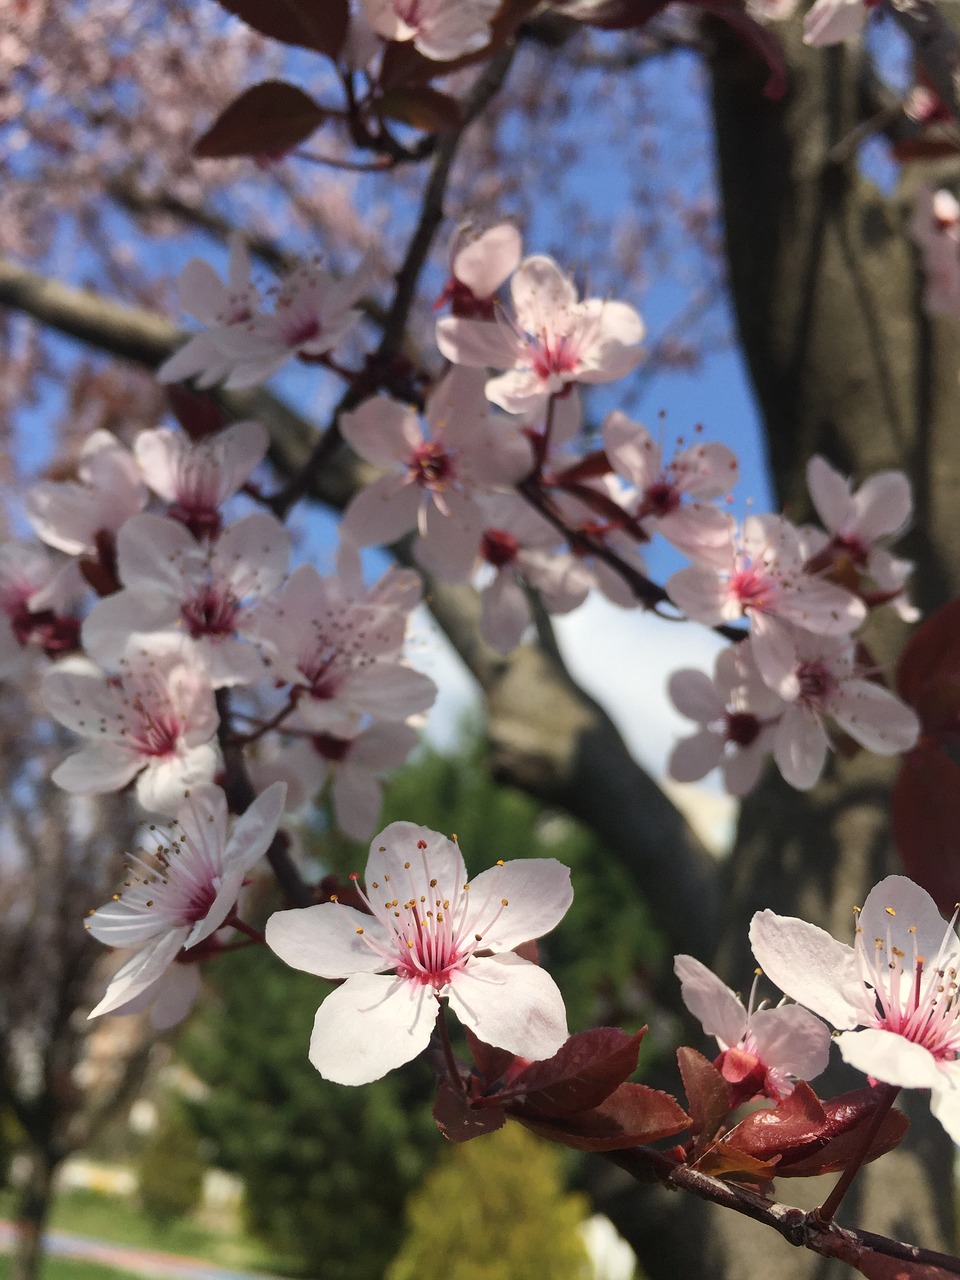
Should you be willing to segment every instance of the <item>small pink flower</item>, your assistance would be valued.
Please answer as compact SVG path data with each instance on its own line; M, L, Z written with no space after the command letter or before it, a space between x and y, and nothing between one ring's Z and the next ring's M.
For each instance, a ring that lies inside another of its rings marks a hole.
M934 191L926 184L917 189L909 233L921 252L924 281L924 308L930 316L944 316L955 320L960 318L960 203L953 194L945 190Z
M716 1038L721 1052L715 1064L734 1089L737 1103L760 1094L776 1099L787 1097L793 1092L796 1080L811 1080L827 1067L831 1039L828 1027L817 1017L796 1005L782 1005L774 1009L753 1005L757 984L755 979L748 1006L708 968L690 955L676 955L673 968L680 982L683 1002L702 1024L705 1033Z
M645 330L639 314L627 304L599 299L579 300L574 284L549 257L540 255L526 258L512 277L511 290L515 319L499 319L494 323L451 316L442 318L437 325L437 341L442 353L455 364L509 371L486 382L486 398L512 413L534 414L572 383L604 383L631 373L643 356L639 346Z
M461 244L455 252L451 266L451 276L435 308L449 302L454 316L491 321L495 319L495 295L501 286L518 267L521 257L521 238L517 228L507 222L494 226ZM457 241L464 241L466 234L462 228L457 234Z
M364 13L374 30L387 40L402 42L412 40L420 53L431 59L449 61L485 48L491 42L490 23L501 5L501 0L361 0Z
M948 923L941 916L931 896L904 876L889 876L872 889L857 916L854 947L838 942L822 929L797 918L780 916L769 910L755 914L749 935L755 956L767 976L788 995L827 1020L842 1033L836 1039L843 1059L872 1078L896 1086L931 1089L931 1109L955 1143L960 1141L960 1005L957 982L960 954L954 919Z
M121 892L89 916L85 927L100 941L111 947L137 949L111 980L105 995L89 1017L111 1012L132 1012L130 1004L150 991L155 998L164 994L158 986L179 954L210 938L226 921L236 905L245 876L267 851L283 813L285 785L277 782L256 799L230 829L224 792L213 785L194 785L169 830L150 828L150 849L129 856L128 878Z
M427 1047L438 1016L438 1001L445 999L461 1021L486 1043L536 1061L552 1056L568 1037L562 995L545 971L515 954L512 949L555 928L573 900L568 869L550 858L502 862L469 881L458 845L435 832L407 822L395 822L373 839L366 871L366 900L371 915L334 902L273 915L266 925L267 944L288 964L323 977L345 980L318 1009L310 1045L310 1060L325 1078L344 1084L364 1084L411 1060Z
M265 456L269 441L265 428L255 420L236 423L197 443L181 432L165 428L140 432L133 447L147 483L158 496L170 505L168 515L183 522L198 537L218 533L221 522L221 506L239 491Z
M220 761L214 738L219 720L209 677L190 639L169 633L134 637L128 644L117 675L109 677L85 658L65 658L45 674L41 692L50 715L90 742L55 768L51 779L66 790L81 794L98 794L121 789L137 777L137 798L146 811L173 813L187 788L212 779Z
M58 564L49 552L33 543L12 541L0 545L0 678L9 679L15 676L29 659L41 651L51 657L67 654L80 648L80 620L73 612L85 593L85 585L75 560Z

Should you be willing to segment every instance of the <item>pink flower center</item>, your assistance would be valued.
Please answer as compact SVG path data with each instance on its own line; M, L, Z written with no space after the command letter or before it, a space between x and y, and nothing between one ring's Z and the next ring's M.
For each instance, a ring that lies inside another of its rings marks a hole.
M293 323L284 326L282 332L283 341L291 348L296 348L302 345L315 340L321 336L322 326L318 316L314 314L302 317L297 317Z
M486 562L497 568L502 568L510 564L515 560L519 550L519 542L513 535L503 530L493 529L484 532L481 545L481 553Z
M958 999L957 940L954 928L957 916L956 911L933 961L917 952L915 925L906 930L912 941L912 956L894 944L889 929L886 936L873 939L873 956L859 926L856 938L856 955L862 981L872 990L876 1003L874 1027L890 1031L924 1047L939 1061L954 1061L960 1051L960 1003ZM888 915L895 918L894 908L887 908Z
M533 370L540 379L547 381L554 376L572 373L577 367L579 360L578 346L571 339L569 335L553 335L544 330L536 338L529 341L530 360Z
M801 664L797 671L797 675L800 691L799 696L801 701L814 708L821 708L837 689L838 683L828 666L821 660L813 660Z
M676 484L662 477L647 487L644 493L644 513L662 517L675 511L681 506L681 493Z
M725 740L741 747L747 747L755 741L761 730L761 722L758 717L751 713L743 712L726 712L725 717Z
M228 592L219 592L213 587L205 587L194 597L182 605L182 616L191 637L232 635L235 631L237 602Z
M775 604L779 591L779 584L763 565L747 562L731 575L728 588L730 595L739 603L742 610L755 609L762 612L768 610Z
M313 736L310 740L313 747L322 758L334 763L342 761L348 756L354 740L340 738L328 733L320 733Z
M386 932L386 939L375 936L361 927L357 930L369 947L403 978L439 992L448 984L453 974L464 968L470 957L484 946L484 938L509 904L505 897L494 902L493 895L475 912L471 899L469 882L442 885L430 867L426 842L421 840L409 861L397 861L395 870L385 875L383 883L372 881L366 894L359 888L357 875L350 875L361 897Z
M418 446L407 465L410 479L424 488L433 489L441 489L456 478L455 473L454 458L439 441L429 441Z

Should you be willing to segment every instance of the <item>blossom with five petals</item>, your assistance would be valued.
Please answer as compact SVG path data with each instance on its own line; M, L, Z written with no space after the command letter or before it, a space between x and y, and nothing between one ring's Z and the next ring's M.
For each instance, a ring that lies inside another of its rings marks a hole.
M777 1099L790 1096L797 1080L812 1080L827 1067L831 1032L821 1020L797 1005L781 1005L775 1008L754 1007L755 982L748 1006L707 967L689 955L676 955L673 968L681 983L681 994L686 1006L700 1021L706 1034L716 1038L721 1052L715 1064L735 1091L739 1102L760 1094Z
M854 946L843 944L812 923L764 910L754 916L749 933L754 954L766 975L786 994L831 1023L841 1033L836 1038L843 1059L872 1078L891 1085L931 1089L931 1109L954 1142L960 1142L960 946L954 924L945 922L930 895L906 877L893 875L873 887L857 916Z
M511 278L511 293L515 319L498 318L494 323L448 315L437 322L437 342L442 353L455 364L508 370L486 383L486 397L509 412L527 414L539 412L549 400L574 383L601 383L621 378L634 369L643 356L639 346L645 331L640 315L628 304L595 298L580 301L573 282L549 256L534 255L524 260Z
M212 780L220 759L213 739L219 721L209 676L192 641L174 633L132 636L118 665L118 675L107 675L85 657L69 657L55 664L45 675L40 693L53 718L90 741L63 761L53 772L52 780L67 791L82 794L100 794L120 789L137 777L137 799L150 812L172 813L190 786Z
M568 1036L562 995L545 970L515 954L512 949L555 928L572 903L569 870L551 858L501 862L469 881L457 843L409 821L393 823L373 839L366 871L366 901L371 915L336 902L273 914L266 925L267 944L289 965L326 978L347 980L326 998L317 1013L310 1045L310 1060L325 1078L354 1086L377 1079L426 1050L437 1019L439 1001L445 998L459 1019L486 1043L537 1061L555 1054Z
M490 23L501 5L501 0L361 0L365 16L375 31L387 40L402 42L412 40L418 51L428 58L441 61L449 61L485 48L491 40Z
M281 781L266 789L231 826L223 790L210 784L193 787L169 830L150 827L151 848L129 856L128 878L121 893L90 914L85 926L93 936L110 947L136 949L112 979L102 1000L91 1012L90 1018L111 1012L131 1012L130 1003L147 994L162 995L158 985L180 953L210 938L226 921L236 905L245 876L265 853L275 834L283 811L286 786Z

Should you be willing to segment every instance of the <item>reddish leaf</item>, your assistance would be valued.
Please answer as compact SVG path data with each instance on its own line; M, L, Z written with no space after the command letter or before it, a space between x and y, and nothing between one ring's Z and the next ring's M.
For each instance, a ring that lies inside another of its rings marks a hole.
M957 818L957 798L960 793L960 766L934 744L921 742L920 746L904 758L892 791L891 804L891 822L892 832L907 874L930 893L942 911L949 917L960 898L960 825Z
M570 1037L552 1059L533 1063L514 1078L500 1096L505 1098L523 1095L523 1108L552 1116L585 1111L600 1105L636 1068L639 1046L646 1028L632 1036L617 1028L598 1028Z
M780 1156L776 1176L808 1176L841 1171L859 1152L865 1129L871 1122L880 1099L875 1089L864 1088L821 1102L807 1083L800 1082L792 1095L773 1108L757 1111L745 1118L725 1139L723 1145L766 1161ZM892 1110L886 1116L867 1153L864 1161L872 1161L899 1144L909 1124L903 1113Z
M574 1114L554 1117L528 1113L521 1104L511 1104L508 1111L533 1131L549 1139L581 1150L606 1151L622 1149L676 1134L689 1127L690 1119L671 1095L638 1084L623 1083L596 1108Z
M897 686L901 697L914 708L920 717L925 735L940 736L960 728L960 600L954 600L936 610L913 632L900 658L897 669Z
M699 1137L712 1138L730 1111L730 1099L729 1086L716 1067L697 1051L685 1046L677 1049L677 1057L691 1115L693 1119L693 1133Z
M325 119L326 113L312 98L294 85L281 81L265 81L246 90L227 107L194 145L192 154L201 158L221 158L238 156L279 155L305 140Z
M165 390L168 402L181 427L193 441L199 441L220 431L227 425L227 421L215 397L209 393L197 392L179 384L167 384Z
M506 1118L505 1112L499 1108L474 1109L465 1095L447 1081L440 1085L433 1111L435 1122L442 1135L450 1141L460 1143L499 1129L504 1125Z
M315 50L336 60L344 44L349 20L349 0L281 0L219 0L221 6L261 33L282 42Z
M456 130L463 122L463 113L461 105L457 100L427 85L415 85L390 89L379 99L378 110L382 116L408 125L427 133L438 133Z
M481 1041L470 1029L465 1029L468 1046L480 1073L484 1086L489 1086L502 1077L512 1063L516 1060L514 1055L508 1051L490 1046Z

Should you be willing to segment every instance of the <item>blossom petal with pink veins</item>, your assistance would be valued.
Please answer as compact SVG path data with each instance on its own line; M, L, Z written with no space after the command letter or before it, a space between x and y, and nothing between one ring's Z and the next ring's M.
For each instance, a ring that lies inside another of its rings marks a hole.
M479 299L490 298L518 266L522 252L522 241L518 229L508 222L490 228L457 252L453 264L453 275L461 282Z
M269 442L268 432L258 421L247 420L235 423L196 445L183 434L167 428L159 428L141 432L134 441L134 453L149 486L159 497L169 502L183 501L185 491L191 491L200 480L214 507L219 506L238 491L265 456Z
M562 995L547 971L509 952L488 958L474 958L467 967L454 973L446 991L451 1009L463 1024L471 1029L485 1043L534 1060L542 1060L554 1056L569 1036Z
M414 41L417 49L426 57L442 61L448 61L484 49L490 43L491 35L489 23L499 7L500 0L473 0L467 3L462 0L455 0L439 11L436 17L417 34Z
M60 660L45 673L41 690L42 700L51 715L73 731L89 735L93 726L101 719L112 720L117 716L119 702L116 692L96 665L84 657L74 656Z
M511 296L518 321L524 330L533 334L556 329L560 332L567 331L563 321L568 313L578 306L577 291L570 277L562 271L553 259L545 255L531 255L523 261L511 279Z
M181 750L177 755L147 764L137 779L136 792L139 803L149 812L171 815L179 808L184 798L184 793L199 783L211 782L221 764L219 753L211 743L203 744Z
M892 470L874 474L867 478L856 493L854 500L858 514L856 530L865 541L871 542L883 537L897 535L911 518L913 503L910 483L902 471Z
M377 396L364 401L355 411L342 415L340 422L343 437L358 456L378 466L387 467L398 463L405 464L411 454L423 441L423 435L417 415L410 407L384 396Z
M158 381L165 384L183 382L192 380L199 389L209 389L222 381L229 375L234 362L224 354L214 332L204 331L194 335L158 368L156 374Z
M682 999L687 1008L700 1022L706 1035L715 1037L724 1049L738 1044L747 1029L747 1012L740 998L715 974L703 964L689 955L675 955L674 971L681 984Z
M484 391L486 376L480 368L454 365L430 394L426 406L424 416L431 433L435 438L442 432L442 439L460 446L471 441L488 418L488 404Z
M733 620L741 615L739 604L731 602L727 585L712 569L695 565L674 573L666 583L666 589L673 603L691 620L713 627L726 620Z
M882 755L898 754L909 750L916 745L921 725L915 712L888 690L869 680L849 680L834 693L828 704L828 711L854 739L869 750Z
M470 578L476 559L483 530L483 515L471 498L452 490L442 496L449 515L445 515L433 501L428 504L425 518L426 536L417 539L414 548L415 558L422 567L449 582L464 582Z
M201 982L198 964L173 963L155 982L128 1002L112 1011L118 1015L128 1015L143 1012L149 1009L151 1025L158 1031L166 1030L180 1023L193 1006L200 991Z
M805 708L794 705L787 708L777 727L774 743L774 757L781 774L788 783L799 790L807 790L813 787L821 776L829 746L827 736L822 724L815 714Z
M136 952L126 962L113 977L102 1000L89 1014L90 1019L117 1010L154 984L171 963L181 949L188 930L185 925L162 934L154 944Z
M265 933L268 946L288 965L312 974L330 979L344 978L359 972L375 973L390 967L392 963L367 943L371 940L387 947L386 932L377 920L365 913L343 904L329 902L305 908L275 912L267 921Z
M480 628L483 638L499 653L506 654L512 651L520 642L527 627L531 621L530 606L524 591L507 570L497 574L493 582L482 591Z
M814 47L821 47L858 39L862 34L867 16L867 9L862 0L818 0L804 17L804 43Z
M214 580L219 583L227 583L238 600L253 596L262 597L278 587L286 575L290 553L290 535L278 519L268 512L250 514L231 524L220 534L212 550L210 563Z
M602 383L620 378L631 372L645 358L645 351L639 345L645 333L645 326L637 311L626 303L587 298L580 306L581 313L596 319L600 333L582 351L576 372L576 381L588 383Z
M703 500L725 497L736 483L738 476L738 462L735 453L722 443L712 442L690 446L677 454L674 460L679 486L686 495Z
M113 744L94 742L69 755L51 774L51 780L68 792L75 794L101 794L122 789L132 780L143 766L143 760L135 753Z
M368 840L378 824L383 798L381 785L370 771L348 759L341 763L334 774L331 790L337 824L344 833L356 840Z
M795 697L799 690L799 682L796 674L797 652L795 636L789 625L773 615L752 609L750 617L752 652L756 665L764 682L782 698L789 700Z
M956 953L958 945L954 931L944 920L933 898L921 887L905 876L892 874L870 889L859 916L859 926L868 944L878 937L889 940L911 958L914 948L932 964L937 963L943 946ZM911 970L908 980L912 986L913 975Z
M713 681L704 672L694 669L680 669L671 674L668 684L668 693L676 708L685 717L701 724L708 724L723 717L726 708Z
M196 642L208 671L212 686L218 688L252 685L271 674L268 663L254 646L229 636L201 636Z
M511 328L501 321L487 322L451 316L438 319L436 334L437 344L442 354L453 363L476 368L513 368L523 351L523 345Z
M25 500L26 515L31 525L43 542L70 555L76 555L93 550L93 535L107 520L101 518L103 507L102 495L90 488L73 482L42 482L28 489Z
M366 890L372 901L375 893L382 894L389 878L396 873L397 867L409 862L414 870L428 865L431 879L435 879L448 892L463 885L467 880L466 868L458 844L429 828L405 821L398 821L388 825L372 842L365 872ZM524 941L533 935L525 934Z
M182 591L185 570L202 562L202 551L190 531L178 521L144 512L129 519L117 533L117 568L121 582L127 587L145 591L158 590L177 595Z
M853 516L854 508L849 482L820 455L814 455L807 463L806 478L809 494L815 509L826 529L833 533L843 528Z
M342 534L362 546L392 543L416 526L423 493L418 486L408 482L405 476L398 474L381 477L355 495L345 512L341 528Z
M838 1046L844 1061L870 1076L889 1084L910 1088L931 1088L941 1082L937 1060L931 1052L922 1045L908 1040L904 1036L883 1028L867 1028L859 1031L846 1031L837 1037Z
M798 918L781 916L768 909L755 913L750 926L750 940L754 955L765 975L788 996L825 1019L836 1028L846 1030L858 1026L864 1015L863 985L859 977L853 948L839 942L823 929Z
M371 1082L418 1056L428 1046L437 1018L438 1006L433 989L398 977L368 973L356 973L326 997L317 1012L310 1042L309 1059L324 1078L340 1084L359 1085Z
M750 746L742 747L734 753L724 757L721 763L721 770L726 790L735 797L744 797L756 786L772 747L769 730L762 730L760 736Z
M437 697L437 686L431 678L413 669L396 663L374 662L347 674L337 695L345 704L355 710L368 713L389 721L404 720L429 708ZM316 711L317 700L304 698L300 704L305 720L309 709Z
M817 578L805 577L796 586L792 593L783 596L777 607L777 613L783 618L805 629L821 635L847 635L862 623L866 615L866 607L862 600L840 587Z
M698 564L721 571L728 569L731 561L731 537L733 522L729 514L708 503L694 502L685 504L650 524L670 543Z
M385 722L376 724L365 730L356 738L350 751L349 763L360 764L367 769L377 770L394 769L402 763L418 743L419 735L412 726L404 723Z
M131 636L135 634L175 629L179 621L180 611L176 597L156 592L129 589L121 591L97 601L84 623L81 630L82 642L87 653L105 668L115 670L123 656Z
M938 1119L953 1142L960 1145L960 1081L957 1077L956 1064L940 1063L940 1077L946 1075L950 1077L945 1086L942 1082L931 1087L931 1112Z
M686 783L699 781L723 761L725 739L723 734L708 729L704 729L698 733L677 742L673 749L669 758L667 771L670 777L679 782Z
M484 946L497 952L508 951L519 944L544 935L556 927L571 905L573 894L569 868L553 859L528 858L513 860L487 869L470 882L470 909L465 918L463 930L466 934L482 933Z
M646 427L632 420L621 412L615 410L608 414L603 423L602 434L604 450L615 472L642 491L659 475L661 465L661 450Z
M829 1059L831 1036L829 1028L817 1017L798 1005L783 1005L772 1009L758 1009L751 1017L751 1029L758 1054L765 1066L779 1070L803 1080L813 1079L826 1069Z

